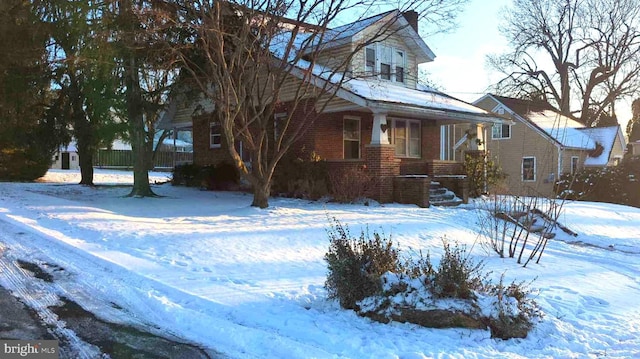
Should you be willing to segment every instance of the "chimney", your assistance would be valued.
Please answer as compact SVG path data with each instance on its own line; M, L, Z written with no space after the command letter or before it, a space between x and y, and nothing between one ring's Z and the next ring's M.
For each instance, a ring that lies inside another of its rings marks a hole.
M414 10L409 10L404 12L403 11L403 15L409 24L414 30L417 34L418 32L418 13Z

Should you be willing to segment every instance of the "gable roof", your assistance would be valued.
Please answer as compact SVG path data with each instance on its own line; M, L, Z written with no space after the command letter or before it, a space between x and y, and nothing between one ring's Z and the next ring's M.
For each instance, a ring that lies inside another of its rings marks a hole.
M566 148L590 151L584 162L585 166L607 166L617 142L624 150L625 140L619 125L606 127L588 127L572 118L560 114L544 101L534 101L511 98L492 94L488 94L473 103L477 103L486 98L491 98L497 103L496 107L503 106L510 110L514 116L518 118L558 145ZM598 145L602 146L602 151L598 153L590 152L597 149Z
M416 31L409 23L403 13L396 9L363 19L331 29L329 29L325 32L323 41L320 45L324 50L348 44L353 42L368 28L378 23L383 23L387 24L397 32L409 48L413 49L419 63L429 62L434 60L436 56L433 52ZM317 43L313 46L310 46L306 52L310 53L316 49Z
M621 139L621 146L625 148L624 137L622 134L620 126L583 128L579 129L582 133L583 132L597 143L601 145L603 149L599 156L587 157L584 162L585 166L605 166L609 161L617 139Z
M546 133L552 139L563 147L568 148L584 150L592 150L596 148L596 141L592 138L588 132L580 131L586 127L574 119L569 118L551 110L545 110L540 112L529 112L524 115L524 118Z
M501 96L493 94L488 95L492 97L497 101L510 109L514 112L521 115L525 114L529 112L541 112L547 110L553 110L553 107L545 101L538 101L519 99Z

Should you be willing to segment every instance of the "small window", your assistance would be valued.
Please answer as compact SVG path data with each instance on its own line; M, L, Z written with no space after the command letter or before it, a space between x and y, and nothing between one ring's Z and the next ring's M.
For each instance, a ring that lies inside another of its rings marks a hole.
M221 146L221 127L220 122L216 121L210 123L210 148L220 148Z
M494 124L492 127L492 139L506 139L510 138L510 131L511 125L507 124Z
M76 156L71 156L71 161L74 162L76 161Z
M572 156L571 159L571 174L574 175L576 174L578 170L579 159L580 158L576 156Z
M405 59L404 61L405 56L403 51L396 50L395 53L394 63L395 65L395 81L398 82L404 82L404 77Z
M522 180L528 182L537 180L536 179L536 161L535 157L524 157L522 163Z
M371 75L375 74L376 70L376 54L375 45L371 46L366 47L365 52L365 70L367 74Z
M360 120L356 118L345 118L343 121L343 153L344 159L360 159Z

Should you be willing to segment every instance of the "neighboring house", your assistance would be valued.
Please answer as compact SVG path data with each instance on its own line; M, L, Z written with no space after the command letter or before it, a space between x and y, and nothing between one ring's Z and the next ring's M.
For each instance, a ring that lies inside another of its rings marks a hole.
M353 45L382 24L391 24L391 35L365 48L353 57L349 73L352 77L344 82L319 119L315 121L300 141L307 151L312 151L327 162L331 171L344 171L351 168L366 168L370 175L380 178L374 196L380 202L403 201L398 196L415 197L397 186L411 178L427 186L416 186L420 198L428 191L428 181L433 178L464 178L462 149L466 130L487 123L503 123L501 117L435 90L421 87L417 84L418 64L434 61L435 55L418 34L417 12L402 13L395 10L328 31L323 47L325 52L316 61L322 66L330 66L352 49ZM213 164L227 159L220 125L206 115L215 109L213 104L203 101L187 104L174 99L159 128L193 129L194 163L201 165ZM275 115L274 124L287 111L286 102ZM423 199L411 199L421 205L429 205ZM304 118L304 113L296 113L295 117ZM407 174L402 181L394 179ZM242 152L241 143L236 147Z
M65 146L60 146L58 150L54 155L51 166L52 169L75 170L79 169L79 157L77 152L76 143L72 141L72 142Z
M494 158L507 176L504 191L508 193L520 195L537 195L552 196L554 184L560 175L574 173L585 167L601 167L617 165L624 155L625 140L619 126L595 128L588 128L574 119L559 114L546 103L523 100L488 94L474 102L475 105L497 114L508 116L514 123L496 125L487 129L486 140L486 149L490 157Z
M640 156L640 141L636 141L629 143L629 154L632 156Z

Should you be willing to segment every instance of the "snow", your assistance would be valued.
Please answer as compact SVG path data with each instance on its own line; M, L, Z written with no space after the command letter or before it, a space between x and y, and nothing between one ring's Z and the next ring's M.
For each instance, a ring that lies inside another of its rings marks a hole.
M540 263L523 268L511 259L501 259L480 246L477 226L479 206L473 204L452 208L431 207L427 209L398 204L348 205L272 197L269 209L250 208L251 194L202 191L192 188L170 186L167 173L151 173L150 179L159 198L127 198L132 173L96 169L94 189L77 185L79 172L52 169L38 183L0 183L0 220L17 225L32 235L7 244L8 251L27 260L59 264L65 268L69 278L92 288L96 297L105 298L135 318L235 358L631 358L640 356L640 209L612 204L584 202L568 202L559 221L579 234L576 238L560 232L548 245ZM326 230L334 215L355 234L367 228L390 234L405 256L430 251L433 259L440 257L443 236L466 245L497 281L503 273L506 281L531 281L544 316L526 339L492 340L488 330L428 329L409 324L380 324L340 308L336 301L328 299L323 286L327 270L323 257L329 246ZM107 312L98 316L115 316Z
M584 133L598 143L603 146L603 151L598 157L589 157L585 159L585 166L606 166L610 159L614 144L620 130L619 126L611 126L609 127L585 128L580 130Z
M585 126L574 120L550 110L540 112L532 112L527 115L528 119L544 131L562 145L569 148L582 149L593 149L596 147L594 139L589 136L589 134L579 130Z

